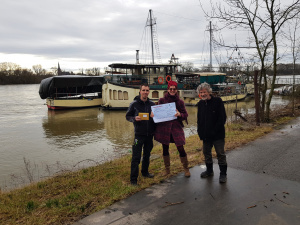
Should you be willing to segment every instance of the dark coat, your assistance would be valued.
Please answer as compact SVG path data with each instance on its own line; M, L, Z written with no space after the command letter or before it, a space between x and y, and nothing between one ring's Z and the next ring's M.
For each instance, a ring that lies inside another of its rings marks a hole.
M221 98L211 96L211 100L201 100L198 102L197 125L197 131L199 136L201 140L208 141L212 141L222 139L226 138L225 137L225 128L224 126L226 122L226 118L227 118L224 105Z
M127 111L126 115L126 119L131 122L133 122L134 126L135 135L139 135L148 136L153 135L155 130L155 125L153 120L154 119L150 117L151 111L151 106L155 106L155 103L149 100L148 98L146 102L145 102L140 99L140 96L136 96L133 101L130 105ZM135 121L135 117L140 113L149 113L149 120Z
M176 146L181 146L185 144L185 135L183 129L184 126L182 121L185 120L187 121L188 114L185 107L184 102L180 100L178 96L172 96L167 93L164 98L160 98L158 104L163 104L168 103L175 102L176 106L176 109L181 113L181 117L177 117L175 120L158 123L156 125L156 130L154 135L154 139L159 142L166 145L169 145L169 143L175 143ZM171 139L171 135L172 133L173 140Z

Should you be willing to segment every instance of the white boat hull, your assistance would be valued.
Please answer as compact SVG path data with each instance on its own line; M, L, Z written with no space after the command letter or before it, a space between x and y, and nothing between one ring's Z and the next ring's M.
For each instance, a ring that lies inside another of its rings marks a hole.
M245 99L247 96L247 94L239 94L235 95L221 96L219 97L221 98L223 102L227 102L238 101ZM200 99L198 98L184 98L183 100L185 104L185 105L190 106L196 106Z
M92 98L74 99L53 99L49 98L45 100L47 101L46 102L48 109L54 109L52 110L61 109L68 109L81 108L96 107L100 107L102 104L102 99L100 98Z
M107 83L102 85L102 98L103 102L102 107L109 109L127 109L136 96L138 96L140 91L139 86L133 87L128 87L120 85L118 85L110 83ZM165 90L151 90L150 88L150 92L149 97L153 102L158 102L159 98L162 98L167 91Z
M139 87L131 87L113 84L108 82L102 86L102 98L103 102L102 107L109 109L127 109L136 96L139 95ZM162 98L167 91L168 90L151 90L151 87L149 97L153 102L158 102L159 98ZM221 96L222 102L238 101L243 99L247 96L246 92L245 94L240 94L234 95L236 94L225 96ZM186 105L195 106L200 99L197 97L180 97L185 103ZM184 96L182 95L190 92L194 95L195 90L179 90L179 96Z

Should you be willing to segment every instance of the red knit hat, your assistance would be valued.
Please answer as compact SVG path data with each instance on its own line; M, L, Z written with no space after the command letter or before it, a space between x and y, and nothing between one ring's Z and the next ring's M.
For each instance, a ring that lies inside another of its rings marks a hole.
M177 90L177 82L173 81L169 81L168 84L168 88L169 90L170 86L175 86Z

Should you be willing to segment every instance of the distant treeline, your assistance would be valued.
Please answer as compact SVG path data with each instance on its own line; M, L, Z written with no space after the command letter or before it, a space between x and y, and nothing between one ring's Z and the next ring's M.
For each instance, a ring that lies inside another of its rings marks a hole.
M38 84L44 79L52 76L59 75L69 75L74 74L60 70L60 68L54 68L53 72L48 72L39 65L33 66L33 70L27 69L22 68L16 64L12 63L0 63L0 85L17 84ZM277 64L277 75L291 75L294 73L300 75L300 64L296 64L294 69L293 64ZM86 69L87 75L99 75L100 73L99 68L95 68L91 69ZM268 69L267 74L269 75L273 75L273 71ZM234 71L224 71L229 75L234 74ZM83 75L83 69L81 74Z
M278 64L277 67L277 75L293 75L294 72L297 76L298 75L300 74L300 64L295 64L295 69L293 65L294 64ZM271 69L269 72L269 75L273 75L273 71Z
M53 76L53 74L41 75L37 75L27 70L15 70L13 74L9 74L3 71L0 71L0 85L17 84L38 84L44 79Z

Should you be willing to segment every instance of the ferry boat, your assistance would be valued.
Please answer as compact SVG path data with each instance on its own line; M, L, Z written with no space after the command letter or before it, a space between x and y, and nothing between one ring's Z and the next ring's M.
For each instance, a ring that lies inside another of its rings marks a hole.
M167 91L168 81L173 80L178 83L178 93L180 98L184 101L186 105L196 105L200 99L196 91L199 84L206 82L210 84L213 90L213 95L221 97L224 102L237 101L244 99L247 95L245 84L239 83L225 83L227 74L223 73L212 72L183 74L174 72L179 65L177 64L144 65L138 64L119 64L118 67L126 68L135 67L135 70L132 70L130 74L114 74L106 75L105 78L106 82L102 85L102 97L103 103L102 107L109 109L126 109L133 100L135 96L139 95L139 89L141 84L145 83L149 84L150 90L149 98L154 102L158 102L159 98L163 97ZM145 68L146 73L134 73L140 68ZM116 68L116 64L110 65L110 67Z
M39 94L42 99L46 99L46 104L48 108L52 110L65 109L83 108L92 107L100 107L102 104L102 86L104 78L100 76L93 76L71 75L63 75L61 76L55 76L47 78L41 81L39 90Z
M137 62L136 64L127 64L117 63L109 65L111 69L111 73L104 75L105 82L102 87L102 98L103 102L102 107L109 109L126 109L136 96L139 95L140 87L141 84L147 83L150 88L150 92L149 97L153 102L158 102L159 98L162 98L167 91L168 81L172 80L176 80L175 72L181 64L176 63L173 59L169 64L141 64ZM179 90L183 89L183 84L178 86ZM174 55L172 55L172 56L174 60Z

